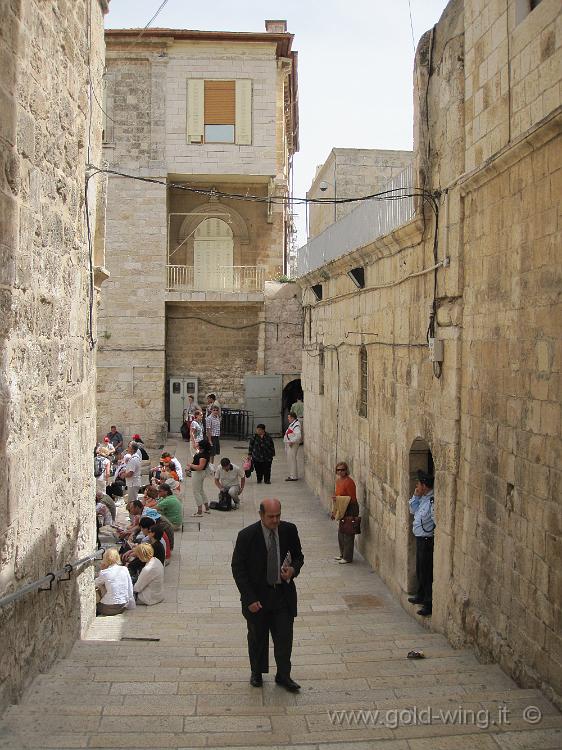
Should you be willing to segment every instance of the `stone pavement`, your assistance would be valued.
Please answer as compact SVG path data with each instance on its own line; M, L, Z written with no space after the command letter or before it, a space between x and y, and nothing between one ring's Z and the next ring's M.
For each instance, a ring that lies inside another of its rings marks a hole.
M286 467L283 455L277 455L268 494L251 478L243 495L242 511L207 515L199 522L191 518L178 538L172 561L166 572L166 601L150 608L141 607L118 617L98 618L84 641L76 643L70 655L32 683L20 705L9 708L0 724L0 747L18 748L281 748L296 747L302 750L454 750L520 750L562 748L562 717L538 690L522 690L494 664L480 664L470 650L453 650L442 636L428 632L395 602L382 582L359 556L353 565L343 566L332 561L337 549L335 526L303 482L285 484ZM273 684L273 674L266 676L263 689L250 687L244 622L229 565L236 532L256 519L259 500L268 495L281 498L284 518L299 526L306 563L298 580L299 616L295 622L293 677L303 686L299 695L290 694ZM224 441L224 453L239 463L244 442ZM412 648L423 648L426 659L410 661L405 656ZM186 444L168 444L184 462ZM186 517L194 510L187 481ZM331 711L356 712L330 716ZM215 494L206 480L209 498Z

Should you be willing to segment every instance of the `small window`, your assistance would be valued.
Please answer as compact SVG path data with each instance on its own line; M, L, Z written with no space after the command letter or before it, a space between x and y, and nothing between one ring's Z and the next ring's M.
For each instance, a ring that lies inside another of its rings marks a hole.
M359 360L359 397L358 412L361 417L367 417L368 397L368 363L366 347L362 346L360 349Z

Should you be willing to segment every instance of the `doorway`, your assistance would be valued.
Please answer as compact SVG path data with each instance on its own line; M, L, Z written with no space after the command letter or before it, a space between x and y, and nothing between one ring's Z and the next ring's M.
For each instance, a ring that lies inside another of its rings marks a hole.
M422 437L416 437L412 443L409 454L409 497L412 498L417 480L417 473L420 469L434 477L434 464L431 450L427 442ZM414 536L412 532L412 515L408 512L408 519L409 527L408 531L407 566L407 574L408 592L415 593L417 585L415 572L416 550L416 545Z
M301 379L299 378L289 382L283 389L282 400L282 429L285 430L287 426L287 420L289 411L293 403L294 403L299 399L303 400L303 393Z

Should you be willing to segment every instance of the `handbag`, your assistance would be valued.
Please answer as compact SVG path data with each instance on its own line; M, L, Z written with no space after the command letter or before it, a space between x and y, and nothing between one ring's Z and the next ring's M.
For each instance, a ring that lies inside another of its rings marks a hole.
M347 516L340 520L339 525L339 529L342 533L350 535L357 535L361 533L361 516Z

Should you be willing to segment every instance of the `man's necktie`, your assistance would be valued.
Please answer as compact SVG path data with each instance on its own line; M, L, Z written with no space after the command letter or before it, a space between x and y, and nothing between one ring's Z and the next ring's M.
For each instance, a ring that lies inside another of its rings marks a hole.
M268 584L272 585L277 583L279 578L279 566L277 550L277 539L274 531L270 529L270 540L267 561L267 580Z

